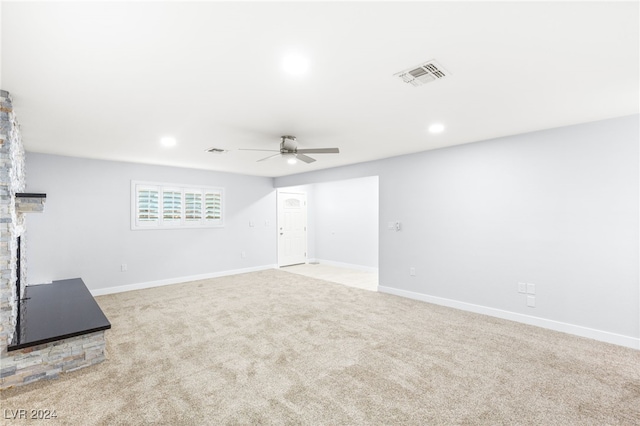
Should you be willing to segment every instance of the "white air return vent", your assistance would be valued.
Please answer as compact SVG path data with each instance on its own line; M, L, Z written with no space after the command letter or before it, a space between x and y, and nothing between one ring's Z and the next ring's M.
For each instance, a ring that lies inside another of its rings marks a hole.
M434 60L430 60L420 65L408 69L395 74L393 75L402 79L406 83L408 83L414 86L420 86L452 75L447 71L438 63Z
M227 151L227 150L219 148L212 147L205 150L206 152L218 154L226 153Z

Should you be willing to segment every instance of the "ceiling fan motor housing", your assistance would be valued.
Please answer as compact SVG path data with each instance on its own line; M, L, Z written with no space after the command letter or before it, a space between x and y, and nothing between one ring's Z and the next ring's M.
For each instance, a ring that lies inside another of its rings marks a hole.
M288 136L286 135L281 137L282 140L280 148L281 153L291 152L295 152L295 151L297 147L296 137L294 136Z

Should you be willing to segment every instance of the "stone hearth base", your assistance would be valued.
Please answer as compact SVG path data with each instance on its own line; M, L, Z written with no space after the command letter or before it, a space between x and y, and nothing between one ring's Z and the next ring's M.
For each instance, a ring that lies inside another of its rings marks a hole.
M104 330L93 333L14 351L2 354L2 364L0 372L0 389L27 384L38 380L57 378L60 373L72 371L99 363L105 360L106 354L106 343Z

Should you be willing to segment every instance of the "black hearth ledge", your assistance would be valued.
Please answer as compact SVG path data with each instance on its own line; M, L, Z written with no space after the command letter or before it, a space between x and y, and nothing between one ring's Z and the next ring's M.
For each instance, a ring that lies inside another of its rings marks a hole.
M20 327L16 329L13 339L7 350L14 351L108 329L112 326L80 277L66 280L55 281L50 284L30 285L25 288L25 293L21 305L19 323Z

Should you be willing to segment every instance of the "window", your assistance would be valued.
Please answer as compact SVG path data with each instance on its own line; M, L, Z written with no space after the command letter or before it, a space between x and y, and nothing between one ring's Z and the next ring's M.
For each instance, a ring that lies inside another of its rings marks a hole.
M148 229L223 227L223 208L224 192L223 188L196 186L185 186L170 184L132 181L131 185L132 203L132 219L131 226L133 230Z

